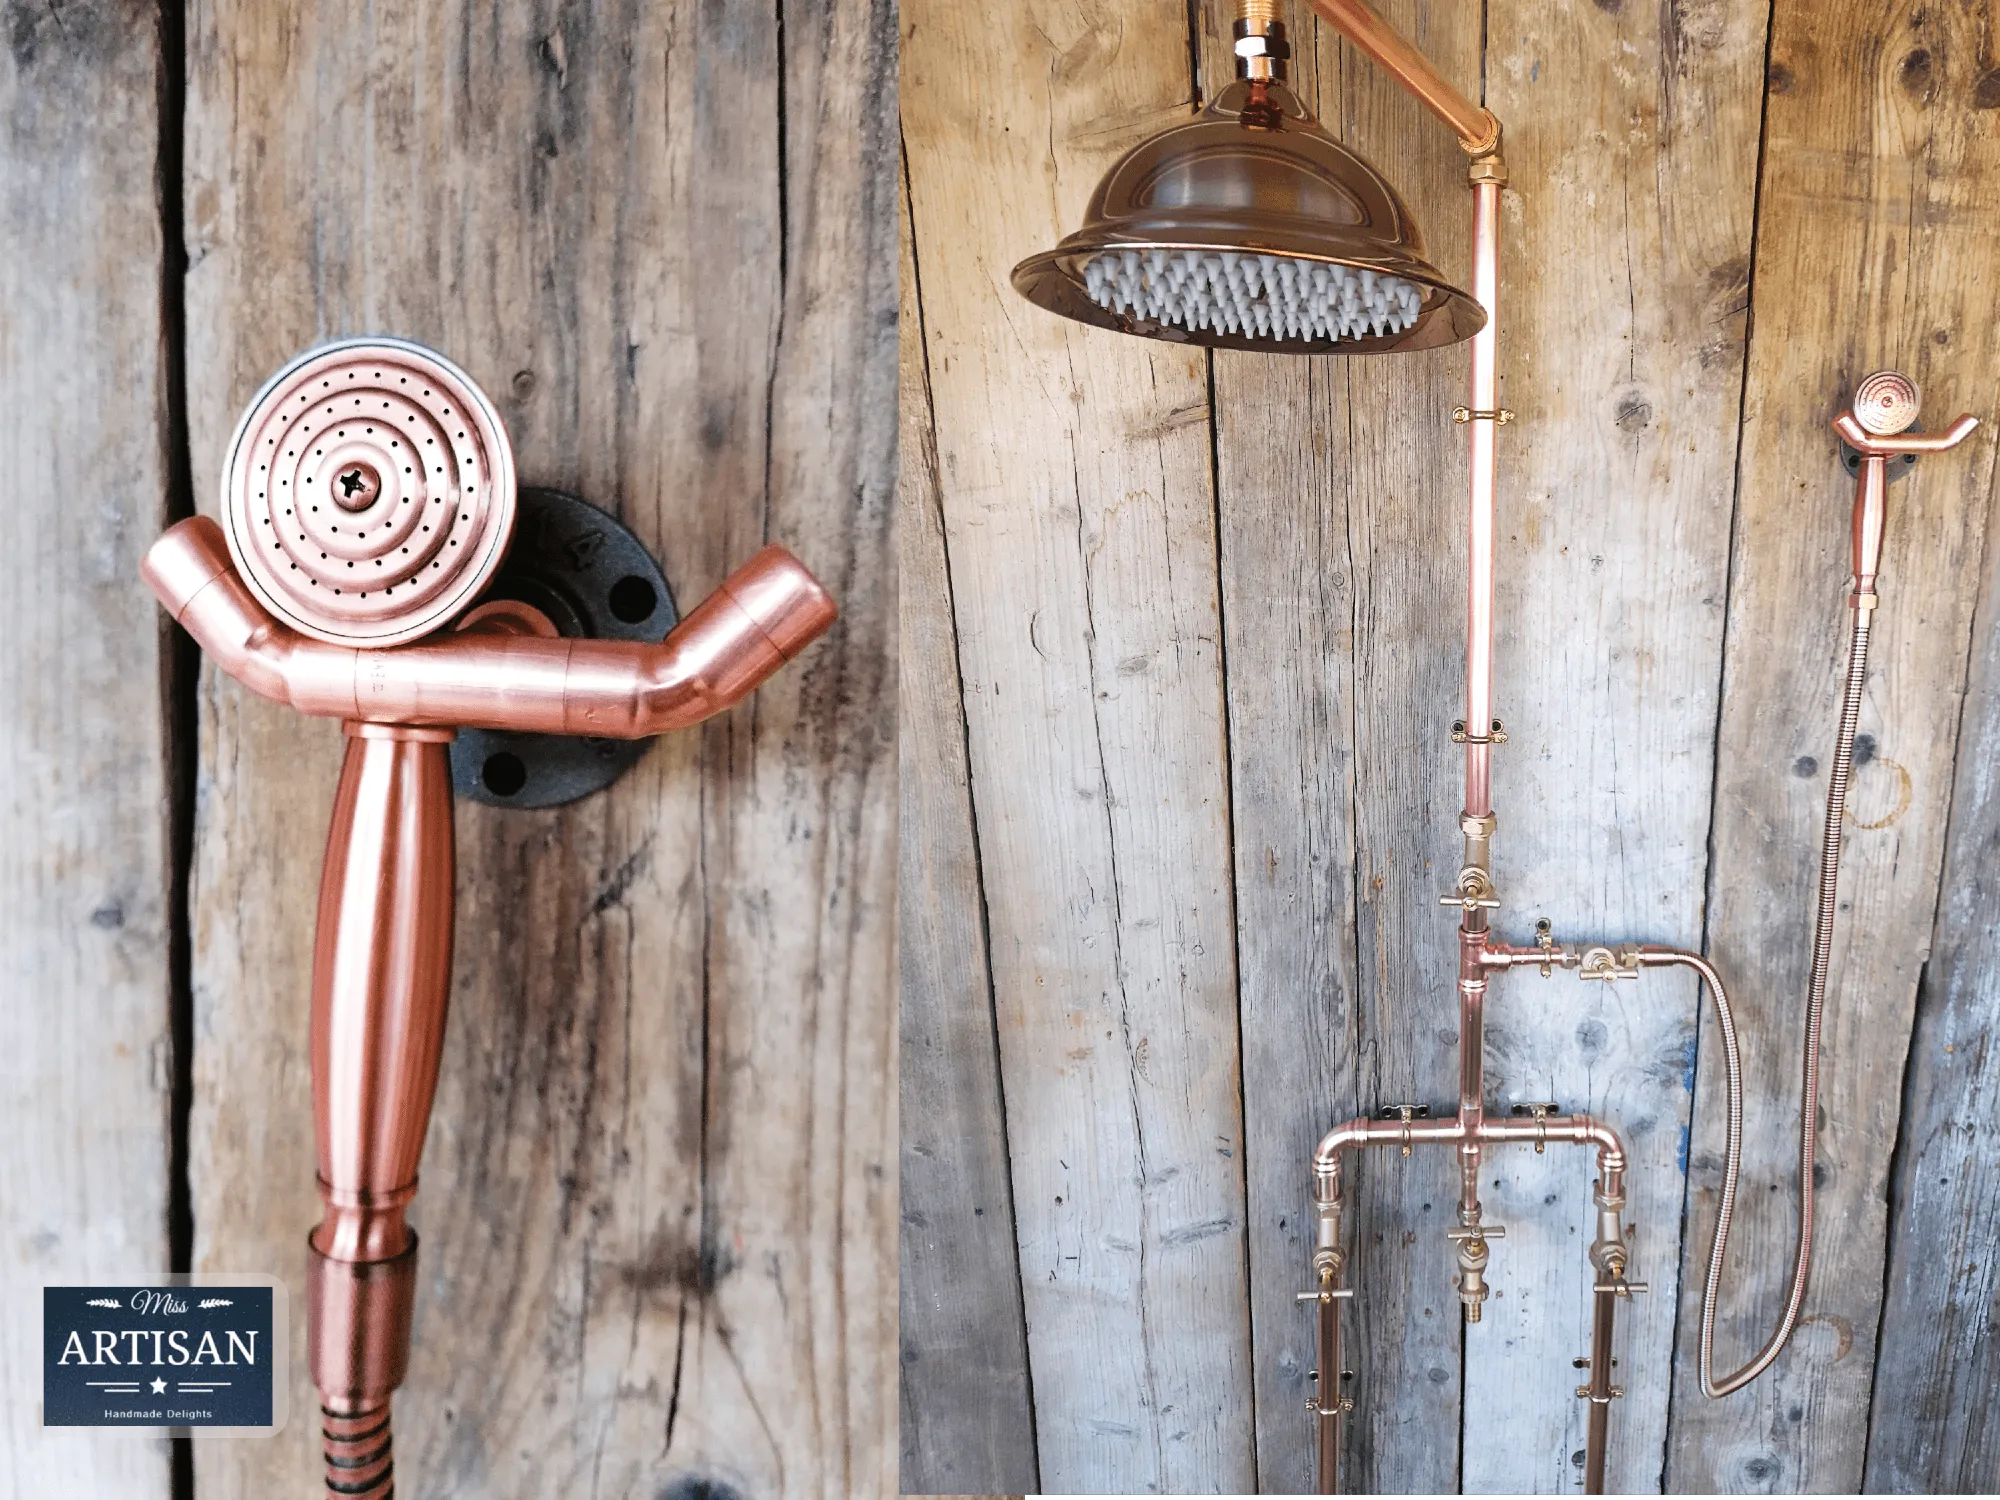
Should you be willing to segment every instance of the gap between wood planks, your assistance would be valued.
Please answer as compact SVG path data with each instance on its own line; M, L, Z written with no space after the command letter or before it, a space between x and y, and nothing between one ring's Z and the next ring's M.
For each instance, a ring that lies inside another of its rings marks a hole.
M190 896L197 773L199 653L192 639L161 615L166 789L168 1020L170 1064L166 1222L170 1272L191 1272L194 1229L189 1163L189 1127L193 1101L192 1052L194 1041ZM185 14L177 0L161 0L159 19L157 200L161 226L160 304L163 408L160 425L165 453L165 516L171 525L195 514L186 392L184 181ZM170 1486L171 1500L194 1500L192 1440L171 1439Z
M991 930L980 828L978 787L969 770L972 753L970 726L963 708L965 675L950 554L949 531L940 512L936 526L944 564L941 573L946 615L952 623L952 659L956 714L966 768L966 796L972 870L978 897L979 944L984 960L988 1034L992 1041L990 1061L998 1102L1001 1159L1008 1169L999 1175L1004 1194L1010 1258L1014 1275L1013 1304L1024 1308L1020 1271L1018 1222L1011 1165L1013 1157L1004 1072L999 1051L999 1015L991 949ZM908 155L899 126L899 163L902 174L902 199L907 220L911 291L909 304L916 319L915 342L922 383L923 433L926 446L921 461L935 466L937 445L929 345L925 335L922 286L922 265ZM1032 1359L1023 1358L1022 1371L1025 1386L1029 1468L1038 1491L1041 1487L1039 1434ZM928 498L941 507L941 499L934 490ZM898 463L911 461L911 455L902 453Z

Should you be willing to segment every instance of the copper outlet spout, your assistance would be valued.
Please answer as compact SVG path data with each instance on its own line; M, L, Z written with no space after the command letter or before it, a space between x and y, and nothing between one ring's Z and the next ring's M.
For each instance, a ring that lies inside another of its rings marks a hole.
M344 723L348 741L324 857L312 985L312 1071L321 1219L308 1240L308 1359L321 1398L328 1493L379 1498L394 1493L389 1403L408 1366L418 1238L406 1221L438 1078L452 957L454 854L449 742L461 726L633 740L689 727L738 703L830 626L838 611L824 589L780 546L757 552L659 644L560 638L540 611L510 600L474 606L508 546L515 504L511 450L497 414L464 374L428 351L393 340L362 340L309 352L272 379L239 425L222 491L228 532L206 516L177 523L150 548L142 577L220 669L265 698Z

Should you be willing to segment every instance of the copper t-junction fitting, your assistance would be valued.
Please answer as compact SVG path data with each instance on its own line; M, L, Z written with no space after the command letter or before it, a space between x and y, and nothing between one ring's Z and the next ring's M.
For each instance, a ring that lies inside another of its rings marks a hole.
M149 549L141 573L163 604L221 669L264 698L343 722L348 745L333 808L322 875L312 983L311 1050L321 1220L308 1239L308 1324L311 1373L322 1399L328 1492L348 1497L393 1493L388 1401L407 1370L418 1237L406 1221L438 1075L451 965L454 869L452 788L446 748L458 726L636 739L690 726L737 703L833 623L834 602L798 561L776 545L756 553L658 645L560 638L534 608L514 601L472 610L507 550L515 500L511 449L492 405L455 366L416 345L379 339L330 345L301 357L268 384L238 427L223 482L223 523L202 516L176 524Z

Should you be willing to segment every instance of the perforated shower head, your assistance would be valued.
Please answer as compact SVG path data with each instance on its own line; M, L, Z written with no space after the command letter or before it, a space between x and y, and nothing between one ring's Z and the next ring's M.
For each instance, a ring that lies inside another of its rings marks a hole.
M395 338L361 338L322 345L294 359L262 388L237 426L225 462L221 495L222 524L238 571L262 603L284 622L325 643L383 648L418 638L447 624L475 600L504 560L516 507L515 469L507 436L493 405L460 369L433 351Z
M1075 320L1149 337L1221 348L1298 353L1371 353L1429 348L1469 339L1486 324L1484 309L1427 263L1420 231L1400 197L1376 168L1325 131L1277 76L1238 79L1194 119L1146 140L1110 169L1091 198L1082 229L1014 268L1013 285L1029 301Z

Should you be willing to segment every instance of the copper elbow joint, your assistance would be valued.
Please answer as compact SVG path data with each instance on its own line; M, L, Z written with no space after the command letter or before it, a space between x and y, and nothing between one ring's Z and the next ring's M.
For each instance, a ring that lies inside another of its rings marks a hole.
M276 619L236 575L220 526L204 516L171 527L146 554L141 573L163 604L222 669L259 695L317 716L403 725L508 729L615 738L643 738L693 725L738 703L833 623L838 611L829 595L791 553L775 545L764 548L735 572L658 646L477 632L441 632L404 646L376 649L331 644L305 636Z

